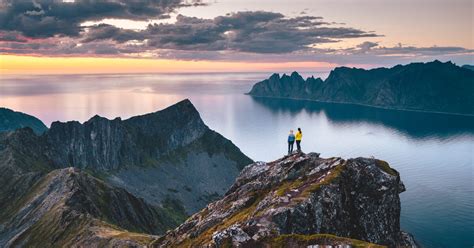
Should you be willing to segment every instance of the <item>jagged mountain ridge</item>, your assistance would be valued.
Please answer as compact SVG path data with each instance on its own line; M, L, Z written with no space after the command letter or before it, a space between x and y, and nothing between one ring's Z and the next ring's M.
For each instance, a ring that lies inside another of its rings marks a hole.
M290 76L284 74L281 78L278 74L273 74L270 78L255 84L248 94L257 97L270 97L312 100L324 102L347 103L394 109L424 111L474 115L474 71L457 66L450 62L443 63L439 61L435 61L427 63L413 63L406 65L400 65L390 68L379 68L368 70L344 67L335 68L324 81L319 78L311 77L305 80L297 73L293 72Z
M156 160L179 147L183 147L203 136L209 129L202 120L197 111L189 100L184 100L172 106L160 111L146 115L133 117L123 121L119 118L111 120L96 115L83 124L76 121L66 122L53 122L50 129L46 135L49 143L53 146L55 163L98 171L110 171L140 165L146 165L152 160Z
M181 201L189 214L196 212L211 201L224 194L228 187L233 183L241 168L252 162L234 144L206 126L197 111L188 99L160 111L122 121L118 118L110 120L96 115L84 124L74 121L64 123L54 122L49 130L39 138L27 137L29 132L19 131L23 137L17 140L17 151L21 151L23 147L31 147L28 151L41 149L36 153L41 154L42 158L35 158L29 163L20 163L16 166L32 167L32 164L49 164L50 169L72 167L84 169L112 184L123 188L155 205L159 205L164 201L170 199ZM21 159L28 160L30 156L26 151Z
M168 233L153 243L154 247L293 247L306 247L310 245L350 245L358 247L376 247L380 245L392 247L417 247L412 236L400 230L400 203L399 194L405 190L398 173L382 160L362 158L345 160L340 158L320 159L318 154L309 154L294 154L269 163L259 162L246 166L223 199L209 204L206 208L190 217L187 221L173 231Z
M32 128L35 133L39 135L43 133L48 129L42 121L35 117L21 112L17 112L7 108L0 107L0 132L6 131L10 131L15 130L21 128L28 127Z

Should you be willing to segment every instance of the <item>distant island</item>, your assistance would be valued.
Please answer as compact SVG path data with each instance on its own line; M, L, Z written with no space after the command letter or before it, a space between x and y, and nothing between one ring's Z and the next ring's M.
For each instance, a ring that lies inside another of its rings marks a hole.
M248 94L255 97L287 98L305 100L363 105L375 107L403 110L434 112L454 114L474 115L474 71L466 66L461 67L449 62L436 61L425 63L413 63L406 65L400 65L390 68L379 68L367 70L363 69L343 67L338 67L331 71L327 79L310 77L305 80L297 72L293 72L290 76L286 75L273 74L269 79L256 83Z

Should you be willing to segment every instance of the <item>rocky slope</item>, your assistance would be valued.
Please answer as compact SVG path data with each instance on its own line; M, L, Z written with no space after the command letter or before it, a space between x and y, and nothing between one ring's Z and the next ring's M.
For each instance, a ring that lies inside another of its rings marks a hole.
M167 214L173 206L162 208L151 206L122 189L114 188L74 167L52 171L39 179L21 198L6 203L0 216L0 247L15 247L19 246L32 247L39 245L50 247L81 246L103 244L124 246L133 245L142 245L152 240L153 236L129 232L133 231L154 234L162 233L180 222L180 218L172 218Z
M346 160L339 158L320 159L318 154L294 154L270 163L259 162L246 166L223 199L210 204L206 208L190 217L186 222L157 240L152 245L156 247L201 247L205 246L218 247L306 247L310 245L351 245L357 247L378 247L379 245L393 247L417 247L412 236L400 230L400 203L399 194L405 190L397 171L389 167L386 162L375 159L359 158Z
M327 102L358 104L393 109L425 111L474 115L474 71L454 65L450 62L443 63L438 61L426 63L413 63L406 65L400 65L390 68L380 68L368 70L343 67L334 68L326 80L316 79L312 77L305 80L298 73L294 72L290 76L274 74L270 78L255 84L248 94L258 97L269 97L303 99Z
M0 108L0 132L14 130L25 127L31 127L36 134L41 134L45 132L47 128L43 122L35 117L24 113L18 112L5 108Z

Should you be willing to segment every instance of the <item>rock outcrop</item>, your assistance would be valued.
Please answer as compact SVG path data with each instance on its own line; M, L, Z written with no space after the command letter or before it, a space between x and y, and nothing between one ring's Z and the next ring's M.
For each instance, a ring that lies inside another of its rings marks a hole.
M340 67L336 68L331 72L326 80L316 79L312 77L305 80L296 72L281 77L277 74L272 75L269 79L256 83L248 94L257 97L267 97L286 98L365 105L376 107L395 109L474 115L474 71L457 66L450 62L444 63L437 61L426 63L413 63L406 65L400 65L390 68L380 68L368 70L354 68Z
M44 133L48 129L42 121L35 117L24 113L18 112L5 108L0 108L0 132L16 130L21 128L28 127L32 129L37 135Z
M400 230L400 201L399 194L405 190L397 171L389 167L386 162L375 159L359 158L346 160L339 158L320 159L318 154L310 154L294 154L270 163L259 162L246 166L223 199L210 204L206 208L190 217L186 222L153 243L154 247L201 247L205 246L218 247L306 247L310 245L343 245L377 247L377 245L393 247L417 247L412 236Z

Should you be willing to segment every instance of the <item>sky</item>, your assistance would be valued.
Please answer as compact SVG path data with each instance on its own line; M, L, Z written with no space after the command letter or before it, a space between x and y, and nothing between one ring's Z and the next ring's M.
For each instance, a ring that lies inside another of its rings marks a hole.
M472 0L241 0L157 0L141 1L33 0L0 0L0 74L126 73L157 72L201 72L270 71L275 72L296 71L326 71L337 66L348 66L368 68L431 60L452 61L458 64L474 64L474 8Z

